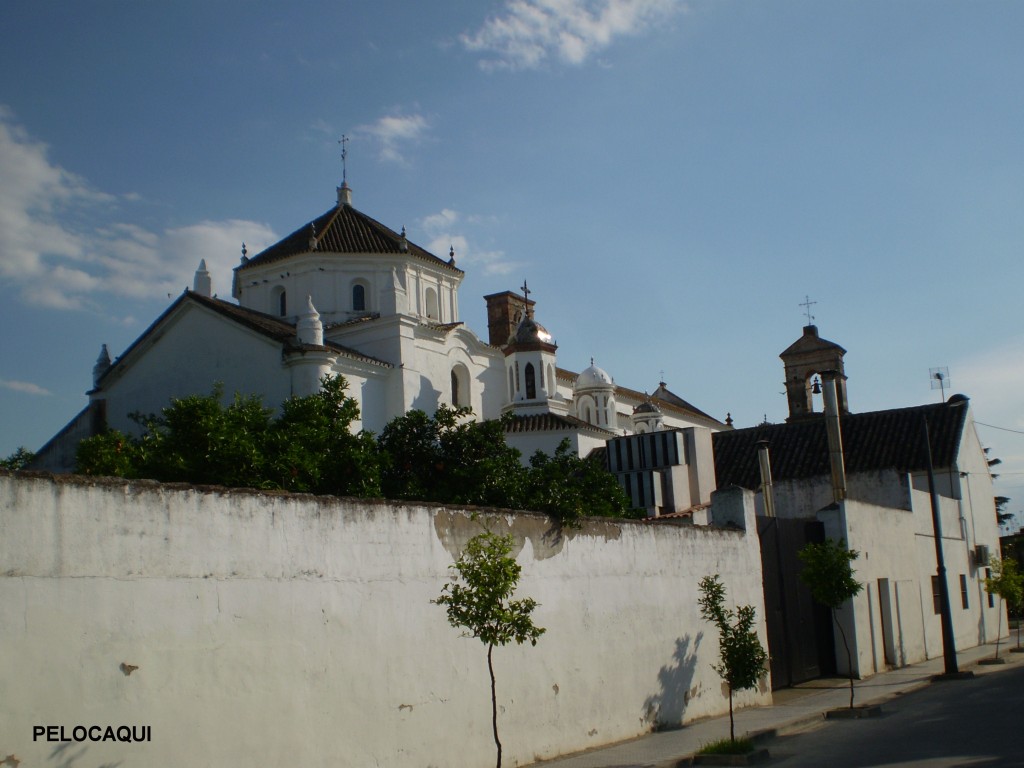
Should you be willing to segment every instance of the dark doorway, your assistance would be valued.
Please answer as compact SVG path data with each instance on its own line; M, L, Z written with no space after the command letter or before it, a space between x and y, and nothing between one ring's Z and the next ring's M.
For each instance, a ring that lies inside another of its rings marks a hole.
M801 565L796 553L807 543L825 541L823 523L802 519L758 518L772 686L773 690L788 687L836 672L833 632L828 609L814 602L807 587L800 582L798 576Z

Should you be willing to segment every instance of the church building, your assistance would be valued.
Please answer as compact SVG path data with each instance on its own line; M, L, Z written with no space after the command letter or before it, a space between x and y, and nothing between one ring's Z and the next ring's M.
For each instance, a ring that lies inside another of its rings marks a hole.
M513 414L506 440L521 451L525 462L536 449L551 453L566 438L579 455L586 455L612 437L657 429L695 427L718 431L727 426L669 391L663 381L652 395L620 386L594 362L579 374L557 366L557 342L535 317L535 304L524 282L522 294L507 290L486 296L488 318L487 340L483 340L460 320L458 290L464 274L456 265L454 249L443 259L353 207L351 187L343 183L331 208L250 259L244 245L231 282L232 302L217 297L205 262L199 264L191 290L186 290L115 360L104 345L94 369L88 405L38 452L33 468L61 472L73 472L77 443L107 427L129 432L137 429L129 413L157 413L175 397L209 393L219 381L228 400L236 393L260 395L273 408L288 398L315 393L324 374L342 375L361 410L361 421L353 426L379 433L388 421L415 408L431 414L442 404L470 407L477 419L494 419L509 411Z

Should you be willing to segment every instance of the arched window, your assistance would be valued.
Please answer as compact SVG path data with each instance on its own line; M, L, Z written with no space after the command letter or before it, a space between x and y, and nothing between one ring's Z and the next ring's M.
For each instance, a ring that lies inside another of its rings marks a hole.
M287 307L286 292L283 287L277 286L273 292L273 299L275 307L279 316L284 317L287 315Z
M509 401L511 402L514 398L514 375L513 368L509 365L508 369Z
M532 363L527 363L525 370L525 378L526 398L529 400L536 399L536 390L535 371Z
M358 312L362 312L366 310L366 293L364 285L357 283L352 287L352 310Z
M451 373L451 402L453 406L460 407L466 407L471 406L471 398L470 375L468 370L465 365L460 363L453 366Z
M427 287L425 296L426 306L426 315L428 319L436 321L440 319L439 313L438 296L436 290L431 287Z
M520 389L520 376L519 365L518 360L515 364L515 377L514 375L515 383L515 387L517 393Z

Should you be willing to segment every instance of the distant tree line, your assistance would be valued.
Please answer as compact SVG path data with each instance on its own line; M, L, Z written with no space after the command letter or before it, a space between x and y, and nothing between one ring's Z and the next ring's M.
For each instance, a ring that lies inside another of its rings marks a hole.
M142 429L137 437L113 429L80 442L77 454L77 472L85 474L350 496L373 497L544 511L563 524L573 526L586 516L631 517L629 502L617 480L598 459L577 457L566 439L551 456L538 451L524 468L519 451L505 444L506 420L474 421L471 409L441 406L432 417L417 409L390 421L379 435L349 429L359 417L358 403L347 395L344 377L326 377L318 393L285 401L276 417L257 395L237 395L225 406L219 385L208 395L193 395L174 400L158 414L131 414Z

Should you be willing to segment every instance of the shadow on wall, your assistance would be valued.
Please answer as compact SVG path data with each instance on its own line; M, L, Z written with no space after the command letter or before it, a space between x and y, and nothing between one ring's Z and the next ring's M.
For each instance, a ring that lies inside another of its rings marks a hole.
M48 763L52 763L53 768L87 768L85 764L78 762L88 750L88 746L69 742L65 742L54 748L48 759ZM115 763L107 763L97 766L97 768L116 768L121 765L122 761Z
M430 380L426 376L420 375L420 384L418 393L412 402L411 408L421 410L429 415L434 414L442 400L442 393L432 387Z
M697 650L703 637L703 632L699 632L695 637L685 636L676 639L672 663L661 668L658 674L660 692L649 697L644 703L642 720L654 730L666 730L681 727L684 714L689 701L699 695L699 685L693 685L697 656Z

